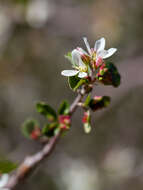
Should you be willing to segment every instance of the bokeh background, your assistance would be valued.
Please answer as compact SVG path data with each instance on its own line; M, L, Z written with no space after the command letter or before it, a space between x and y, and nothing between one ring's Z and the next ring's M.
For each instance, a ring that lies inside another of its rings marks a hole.
M33 0L1 0L0 3L0 156L5 157L19 163L24 159L25 155L31 154L39 150L42 147L35 142L25 139L21 132L21 125L26 118L38 118L42 124L45 120L35 112L35 103L40 100L46 101L56 108L63 99L68 99L71 103L76 94L69 90L66 78L60 75L61 70L70 68L70 63L63 57L67 52L78 46L85 47L82 38L83 36L87 36L92 46L97 39L104 36L107 40L107 48L112 47L117 47L118 51L114 57L112 57L122 76L122 83L119 88L107 87L96 87L94 94L99 95L110 95L112 98L112 104L106 109L93 114L92 133L88 135L85 134L81 123L81 114L79 110L75 114L72 129L60 142L52 156L42 164L24 184L20 185L17 189L22 190L44 190L48 189L53 190L137 190L143 190L143 44L143 0Z

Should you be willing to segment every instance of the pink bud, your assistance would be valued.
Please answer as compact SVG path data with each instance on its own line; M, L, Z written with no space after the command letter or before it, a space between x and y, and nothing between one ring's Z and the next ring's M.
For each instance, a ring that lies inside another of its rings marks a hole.
M32 139L36 140L41 136L41 132L39 128L38 128L34 130L33 130L30 136L31 136Z
M59 118L59 123L69 125L71 122L70 116L68 115L60 115Z
M103 62L100 68L100 69L104 69L105 65L106 66L104 62Z
M101 100L102 98L102 96L94 96L94 98L92 99L97 100Z
M97 68L101 66L103 62L103 60L100 56L96 61L96 66Z
M87 111L88 112L84 112L84 117L83 115L82 122L84 123L88 123L89 116L89 112Z
M60 127L62 130L67 130L68 129L67 125L61 124Z

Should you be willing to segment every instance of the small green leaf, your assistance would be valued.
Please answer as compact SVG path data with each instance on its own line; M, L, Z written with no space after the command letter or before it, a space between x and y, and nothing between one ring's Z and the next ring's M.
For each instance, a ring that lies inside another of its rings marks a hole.
M76 75L77 76L68 77L68 82L70 87L73 91L77 90L80 86L86 82L86 79L81 79Z
M39 125L37 121L33 119L29 119L25 121L22 126L22 133L23 133L25 137L30 138L31 138L31 133L36 129L34 128L39 128Z
M65 59L66 57L70 62L72 59L72 57L71 52L69 52L65 55Z
M91 132L91 127L90 123L84 123L84 130L86 134L87 132L87 134Z
M85 103L84 101L84 106L88 106L91 99L91 94L87 94L89 95L86 97Z
M76 91L82 84L86 83L86 80L84 79L80 79L80 80L74 88L73 90Z
M88 73L90 77L92 75L92 71L90 67L90 64L88 64L87 67L88 69Z
M60 128L56 128L54 131L54 135L56 135L60 132Z
M58 112L59 115L67 115L69 111L69 103L67 101L63 101L60 106Z
M43 115L48 119L52 121L57 119L57 115L54 109L50 106L44 102L40 102L36 104L37 111Z
M72 90L74 89L80 80L80 78L76 76L70 76L72 77L68 77L68 81L69 85Z
M14 170L18 167L18 165L8 160L0 160L0 173L4 174L2 173L8 173Z
M57 128L58 127L58 123L54 122L56 123L47 124L43 127L42 132L42 134L48 137L51 137L55 135L55 131Z

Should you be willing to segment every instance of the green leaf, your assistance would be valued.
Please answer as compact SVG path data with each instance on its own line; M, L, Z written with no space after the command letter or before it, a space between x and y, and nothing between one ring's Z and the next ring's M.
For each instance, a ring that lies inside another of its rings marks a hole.
M71 52L69 52L65 55L65 59L66 57L70 62L72 59L72 57Z
M52 121L57 119L57 115L54 109L50 106L44 102L41 102L37 103L36 107L38 112L45 116L46 118Z
M80 80L81 79L76 76L70 76L72 77L68 77L68 82L71 89L73 90L76 86Z
M91 111L96 111L103 108L107 107L110 103L111 99L109 96L98 96L94 97L94 99L91 99L89 103L89 107L93 110Z
M90 77L92 75L92 71L90 67L90 64L88 64L87 67L88 69L88 73Z
M54 133L54 135L56 135L60 133L60 128L56 127L58 128L55 128Z
M98 77L97 77L99 81L103 83L105 85L111 85L115 87L118 87L120 85L121 77L116 66L112 63L110 62L106 62L104 67L105 68L99 69Z
M86 80L84 79L80 79L80 80L77 84L73 90L76 91L82 84L86 83Z
M74 91L76 91L80 86L86 82L86 79L81 79L76 75L77 76L68 77L68 81L70 88Z
M43 127L42 132L42 134L48 137L51 137L55 135L55 132L58 126L58 123L54 122L56 123L47 124Z
M18 167L18 165L8 160L0 160L0 173L4 174L2 173L8 173L12 171Z
M91 98L91 94L87 94L89 95L86 97L85 103L84 101L84 106L88 106L90 102Z
M25 121L22 126L22 132L25 137L30 138L31 138L31 133L36 129L34 128L39 128L39 125L37 121L33 119L29 119Z
M69 112L69 103L67 101L63 101L60 106L58 112L59 115L67 115Z
M84 123L84 130L86 134L87 132L87 134L91 132L91 127L90 123Z

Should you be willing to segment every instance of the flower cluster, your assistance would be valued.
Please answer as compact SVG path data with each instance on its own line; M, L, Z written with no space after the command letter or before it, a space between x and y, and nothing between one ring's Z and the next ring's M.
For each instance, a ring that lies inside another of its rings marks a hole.
M70 128L71 120L70 116L68 115L59 115L59 120L60 128L64 130L66 130Z
M102 38L96 41L94 47L95 48L91 48L88 42L86 37L83 38L83 39L87 49L87 52L81 48L79 47L78 47L71 52L71 60L74 70L63 70L61 73L62 75L70 77L73 76L77 75L80 78L84 78L90 76L91 70L93 70L97 69L104 64L104 59L108 58L114 54L117 50L116 48L111 48L107 50L105 50L105 38Z
M104 108L108 106L110 103L110 97L108 96L98 96L90 97L90 93L92 90L94 86L94 84L99 85L97 84L111 85L114 87L118 87L120 84L120 75L115 65L111 62L104 60L106 59L113 55L117 50L116 48L111 48L107 50L105 48L105 38L101 38L95 42L95 44L93 48L91 48L86 37L83 38L86 47L88 51L86 51L80 47L78 47L71 52L66 55L66 58L68 58L72 64L73 70L64 70L60 73L64 76L67 76L69 85L72 90L75 91L79 88L82 89L82 86L83 87L87 95L88 95L84 103L80 102L79 104L84 110L84 115L82 119L83 124L85 132L89 133L91 129L90 122L91 118L90 111L91 110L94 112ZM62 123L62 128L66 128L67 127L64 122L60 122Z
M84 114L82 120L85 132L89 133L91 129L91 111L95 112L106 107L110 104L110 96L97 96L91 97L91 92L95 85L102 84L107 85L111 85L115 87L118 87L120 83L120 75L116 67L113 63L105 60L114 54L118 50L115 48L111 48L107 50L105 48L105 38L102 38L96 41L94 46L95 47L91 48L86 37L83 38L86 47L87 51L86 51L80 47L78 47L71 52L69 52L66 56L71 63L74 70L62 70L61 74L68 77L68 82L71 89L78 92L80 98L75 99L75 101L71 107L67 100L62 101L57 111L55 109L45 102L37 102L36 107L37 112L44 116L46 120L42 126L35 120L28 120L24 122L22 130L24 135L29 138L34 140L38 140L42 141L45 137L49 139L55 135L60 131L64 132L68 130L71 126L71 116L77 106L81 106L84 110Z

